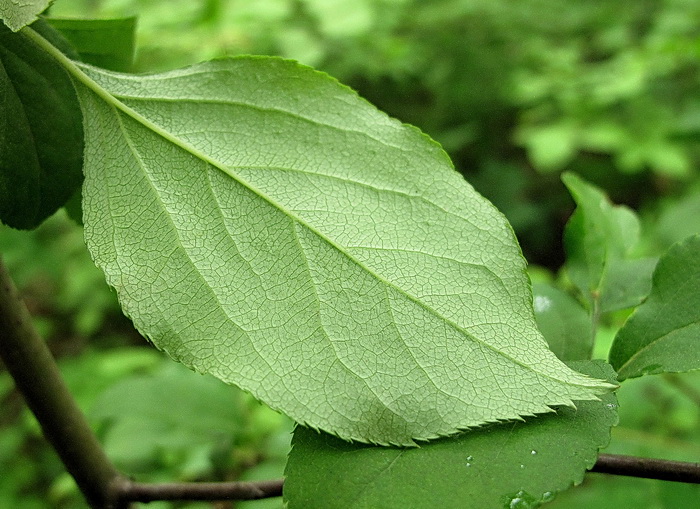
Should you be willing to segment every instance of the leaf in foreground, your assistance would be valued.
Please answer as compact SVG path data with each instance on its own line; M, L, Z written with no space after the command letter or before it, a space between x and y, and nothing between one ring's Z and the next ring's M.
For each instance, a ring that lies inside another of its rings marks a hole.
M621 379L666 372L681 372L700 368L700 235L695 235L672 246L660 260L654 273L651 292L645 303L641 305L618 332L610 351L610 362L617 370Z
M614 394L605 394L600 401L579 403L577 409L561 408L556 415L548 415L516 423L505 423L430 442L415 448L376 447L345 442L327 434L321 434L300 426L296 427L286 471L284 494L290 508L318 509L403 508L485 509L509 507L535 507L539 502L551 500L554 494L582 481L585 471L595 463L599 449L607 445L610 437L610 428L617 423L617 402ZM614 370L602 361L581 361L571 365L592 375L614 380Z
M393 120L326 75L288 60L252 57L209 62L164 74L135 77L62 61L74 73L85 114L87 138L84 196L85 235L89 249L139 330L178 361L239 386L299 422L351 439L380 443L409 444L487 422L549 411L549 405L569 404L572 399L591 399L608 385L572 371L556 359L535 327L524 261L505 218L463 180L439 146L416 129Z
M82 178L83 136L80 106L69 76L60 65L21 33L13 33L0 23L0 221L15 228L26 229L34 228L64 204L80 185Z

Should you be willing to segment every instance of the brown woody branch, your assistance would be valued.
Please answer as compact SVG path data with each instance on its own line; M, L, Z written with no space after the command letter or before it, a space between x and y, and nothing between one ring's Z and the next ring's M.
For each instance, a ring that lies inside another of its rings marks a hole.
M283 479L256 482L210 483L171 483L153 484L131 483L122 487L120 496L125 500L145 502L160 500L247 500L273 497L282 495ZM700 484L700 463L685 462L607 454L601 454L591 472L689 483Z
M686 462L608 454L600 454L596 463L591 470L592 472L609 474L687 483L700 484L700 463Z
M91 506L97 508L114 508L108 497L112 485L120 481L122 476L108 458L68 389L48 348L35 329L28 311L20 297L0 258L0 356L29 407L36 417L46 438L54 448Z
M167 500L192 501L252 500L282 496L283 479L252 482L201 482L179 483L147 483L129 482L121 484L113 495L120 500L126 502L146 502Z

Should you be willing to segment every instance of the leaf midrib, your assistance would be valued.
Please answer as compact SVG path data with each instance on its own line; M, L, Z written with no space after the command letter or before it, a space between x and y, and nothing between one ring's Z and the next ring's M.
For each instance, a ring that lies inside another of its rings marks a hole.
M590 387L581 383L564 381L551 375L538 371L532 366L524 363L499 350L495 347L475 336L401 288L397 287L383 277L361 263L332 240L324 235L272 198L216 160L208 156L171 134L119 100L82 71L75 63L30 28L24 29L29 37L63 65L71 75L110 106L120 111L167 141L206 163L218 169L261 198L316 235L352 262L366 271L382 283L393 288L412 302L443 321L462 334L515 364L560 384L578 387Z

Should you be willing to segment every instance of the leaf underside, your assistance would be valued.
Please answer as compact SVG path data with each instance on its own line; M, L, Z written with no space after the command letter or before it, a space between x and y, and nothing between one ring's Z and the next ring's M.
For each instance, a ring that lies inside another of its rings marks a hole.
M82 66L79 88L88 136L85 162L84 211L86 241L94 258L118 293L124 310L154 344L188 366L237 385L300 422L349 439L375 443L410 444L490 422L550 411L550 405L570 404L572 399L591 399L609 386L568 369L550 352L536 328L524 262L512 232L504 217L461 178L439 146L416 129L389 118L330 77L290 61L261 56L213 61L165 74L135 77Z
M285 474L284 496L290 509L395 509L411 508L416 509L489 509L538 507L540 502L553 499L554 494L582 481L585 473L596 461L598 450L609 443L611 427L618 421L617 402L615 394L606 394L598 401L580 402L576 409L562 408L557 413L517 423L505 423L430 442L418 448L386 448L343 442L335 437L298 426L295 430ZM601 361L583 361L572 364L577 368L592 375L614 380L615 373L610 366Z

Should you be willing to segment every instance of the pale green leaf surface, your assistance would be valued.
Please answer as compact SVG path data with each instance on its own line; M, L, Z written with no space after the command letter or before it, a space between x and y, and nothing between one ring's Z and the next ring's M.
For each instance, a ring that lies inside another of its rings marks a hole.
M598 306L599 311L606 312L637 305L642 301L649 291L651 275L655 263L654 259L636 259L632 252L638 242L640 229L639 221L634 211L624 206L613 205L601 190L572 173L566 173L561 177L578 205L566 226L564 241L567 253L566 269L571 280L580 290L592 308Z
M0 0L0 20L10 29L15 32L35 21L40 13L48 7L52 0Z
M557 361L536 328L523 260L513 234L502 215L462 179L439 146L417 130L390 119L331 78L290 61L256 57L214 61L160 75L134 77L65 62L75 74L88 128L84 194L85 235L90 251L137 327L159 347L186 365L235 384L298 421L350 439L381 443L408 444L489 422L549 411L549 405L570 404L572 399L592 399L608 385L576 373Z
M563 361L591 359L593 344L593 327L587 312L574 298L550 284L546 283L534 283L533 288L533 301L536 320L539 329L547 341L551 350Z
M300 426L296 428L287 465L284 495L290 509L376 509L424 509L489 509L536 507L538 503L553 498L554 494L582 481L585 471L595 463L599 449L607 445L610 437L610 428L617 423L617 402L614 394L605 394L600 401L578 403L577 409L563 408L552 414L516 423L505 423L430 442L418 448L375 447L345 442L327 434L321 434ZM602 361L582 361L571 365L592 375L614 380L614 370Z
M700 368L700 235L696 235L674 245L659 261L653 276L652 289L647 300L640 306L619 331L610 350L610 362L617 370L621 379L666 372L681 372Z

